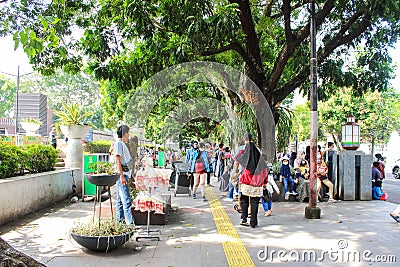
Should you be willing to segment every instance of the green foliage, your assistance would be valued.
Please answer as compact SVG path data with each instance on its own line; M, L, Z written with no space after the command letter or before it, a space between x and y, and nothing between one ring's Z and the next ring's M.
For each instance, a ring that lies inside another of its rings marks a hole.
M277 137L276 144L276 148L280 151L286 151L288 146L289 146L290 141L293 134L293 114L289 109L282 107L278 107L278 111L280 118L278 124L276 125Z
M14 94L16 91L16 85L15 81L10 80L0 76L0 104L1 102L0 109L0 117L10 117L12 112L14 98Z
M113 163L105 161L100 161L102 162L95 162L88 165L89 169L96 170L92 173L95 174L114 174L115 172L115 167Z
M37 173L49 171L54 170L55 163L57 162L58 155L58 151L51 146L37 145L30 145L25 147L27 154L26 169L31 173Z
M21 45L37 69L46 74L54 73L56 68L63 68L71 72L76 72L81 69L83 59L88 60L89 68L99 80L105 81L110 85L101 90L106 99L101 103L105 109L105 125L111 125L123 119L130 96L150 77L161 70L178 63L200 60L207 60L221 62L241 70L252 79L262 92L274 112L297 87L306 96L309 92L309 13L309 5L303 1L239 1L202 0L194 1L177 0L143 1L108 0L100 1L72 1L17 1L5 6L0 15L0 35L13 34L16 46ZM397 42L400 35L400 8L398 0L367 1L356 0L352 1L317 1L316 27L318 31L318 58L319 98L327 101L337 88L352 87L356 96L375 90L388 91L388 81L393 75L392 61L388 54L388 48ZM162 114L152 113L156 118L150 126L159 126L163 118ZM85 32L76 40L71 32L78 28ZM233 106L244 101L230 94ZM350 64L345 58L350 55L355 61ZM171 93L171 99L177 97ZM275 140L264 140L271 143Z
M79 223L74 227L73 227L71 231L79 235L92 236L110 236L119 235L127 233L132 233L134 230L134 226L125 224L126 223L121 223L115 220L107 219L103 219L99 221L95 221L83 222Z
M84 151L90 153L109 153L110 146L111 146L113 142L111 141L103 140L99 140L97 141L89 142L84 145Z
M92 115L92 112L84 112L83 110L83 106L73 103L69 105L62 102L62 106L64 110L56 110L55 109L54 114L58 116L60 120L59 123L69 125L69 124L82 125L87 125L86 119Z
M375 92L368 93L363 96L354 96L354 91L348 88L344 88L339 90L337 94L331 97L330 100L319 104L320 115L319 122L321 129L325 134L331 134L336 140L340 141L341 126L346 122L347 116L352 115L356 118L361 130L361 141L368 143L386 143L388 140L392 131L399 129L400 121L399 110L400 112L400 95L392 90L383 93Z
M51 146L37 145L31 145L22 147L14 145L10 145L0 144L0 178L13 177L13 176L22 175L27 171L30 173L36 173L54 170L58 155L58 151Z
M300 141L306 140L310 138L310 106L309 101L305 103L300 105L295 106L292 110L293 116L293 134L297 134L298 140L302 140Z

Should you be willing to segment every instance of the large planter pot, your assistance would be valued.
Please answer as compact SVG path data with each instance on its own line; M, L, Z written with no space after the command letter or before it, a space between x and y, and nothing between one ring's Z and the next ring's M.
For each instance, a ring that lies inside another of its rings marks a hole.
M92 174L86 173L88 174L85 174L86 179L91 183L98 186L110 186L114 185L119 178L121 176L118 174L114 174L110 175L104 174Z
M106 252L108 251L119 247L126 243L133 235L134 232L132 232L124 234L112 236L89 236L79 235L75 233L71 232L71 235L74 240L80 245L90 250L97 251L102 251Z
M83 156L82 139L87 133L91 127L87 125L77 125L72 124L68 125L60 125L61 130L66 137L68 137L66 156L66 168L77 168L82 169Z
M60 125L61 130L64 135L70 139L82 139L88 132L91 128L90 126L86 125L80 125L70 124L68 125Z
M36 123L28 122L21 122L21 124L22 128L26 131L26 135L29 136L34 136L36 131L40 128L40 124Z

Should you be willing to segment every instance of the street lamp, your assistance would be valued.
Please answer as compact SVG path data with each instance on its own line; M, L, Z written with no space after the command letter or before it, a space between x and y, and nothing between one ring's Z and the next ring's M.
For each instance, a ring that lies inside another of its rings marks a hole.
M360 144L360 129L359 125L355 122L355 120L354 116L350 115L347 119L347 123L343 125L342 126L342 139L341 144L342 142L342 147L347 150L355 150L359 148Z
M20 66L18 65L17 75L12 74L0 71L0 72L17 78L16 98L16 103L15 120L15 135L19 134L18 133L19 108L19 95L20 81L20 77L28 75L34 73L32 72L31 72L20 75Z

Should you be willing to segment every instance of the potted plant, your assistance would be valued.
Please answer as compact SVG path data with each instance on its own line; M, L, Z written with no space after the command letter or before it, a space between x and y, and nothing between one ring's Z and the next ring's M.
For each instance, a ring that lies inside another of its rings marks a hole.
M72 237L77 243L86 248L90 250L99 251L104 251L106 252L112 249L114 249L124 244L133 236L135 229L134 225L128 225L118 222L113 219L103 219L98 221L93 220L86 222L79 223L74 227L72 228L70 233Z
M68 105L64 103L62 104L63 110L55 111L53 112L61 119L56 124L56 126L59 126L64 135L68 138L66 156L66 168L77 168L82 169L83 156L82 139L87 133L91 127L87 122L88 117L92 115L92 112L84 112L82 106L75 104Z
M71 138L81 139L90 130L91 126L86 120L94 113L90 112L84 112L82 106L73 103L70 105L62 103L63 110L55 110L54 113L56 115L61 119L57 124L60 128L63 133L66 137Z
M88 173L85 174L86 179L91 183L96 185L97 186L111 186L115 184L119 177L119 174L115 172L115 168L114 164L104 161L106 162L97 162L89 164L89 169L93 170L92 172Z
M24 118L22 119L21 120L21 125L26 132L26 135L29 136L34 136L36 131L39 129L42 124L42 123L39 119L35 118Z
M122 245L128 241L134 233L135 229L133 225L127 225L116 221L113 217L110 219L101 219L99 212L99 218L95 221L94 215L92 220L88 222L80 223L76 226L72 228L71 233L72 238L80 245L88 249L98 251L104 251L106 252ZM85 174L86 178L89 182L98 186L112 186L119 178L119 174L115 172L115 165L109 162L96 162L88 165L88 167L93 171Z

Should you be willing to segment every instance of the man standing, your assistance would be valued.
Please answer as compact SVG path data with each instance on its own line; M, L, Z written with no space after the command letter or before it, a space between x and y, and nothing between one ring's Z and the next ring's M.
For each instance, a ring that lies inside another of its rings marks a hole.
M328 142L328 149L324 152L323 156L323 160L326 162L328 169L328 177L329 181L333 182L335 182L331 180L333 179L333 157L335 153L334 149L334 145L335 146L333 142Z
M116 215L117 221L121 222L125 219L125 224L134 224L132 212L131 210L132 204L128 182L131 176L132 172L131 164L132 160L129 150L125 143L129 140L129 127L126 125L119 126L117 131L118 139L114 144L114 153L116 165L117 172L120 174L120 178L116 181L117 190Z
M240 150L234 159L242 166L243 170L240 179L240 187L239 191L241 192L240 203L242 213L241 218L242 220L240 224L244 226L250 226L255 229L258 223L257 217L260 198L263 194L263 186L266 182L268 178L268 170L266 162L262 156L260 151L253 142L253 136L249 133L244 134L244 140L245 144L244 149ZM251 206L251 214L250 225L247 222L249 203Z
M57 140L56 127L52 127L52 130L49 135L49 139L51 146L53 146L56 150L57 146Z

